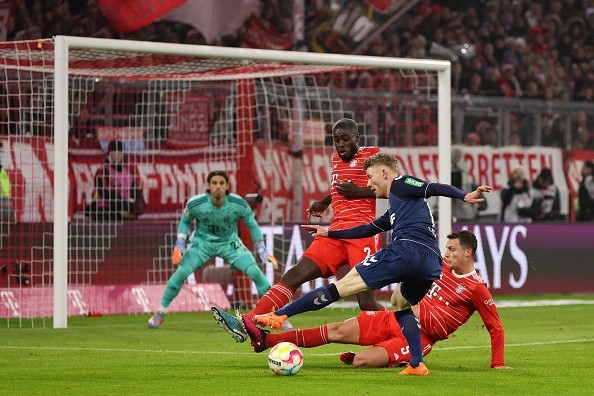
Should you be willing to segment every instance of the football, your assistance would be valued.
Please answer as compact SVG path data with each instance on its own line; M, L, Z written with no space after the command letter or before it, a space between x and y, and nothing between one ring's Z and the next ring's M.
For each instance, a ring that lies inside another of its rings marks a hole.
M268 355L268 364L272 372L277 375L288 376L296 375L301 370L303 363L303 355L300 349L295 344L288 342L282 342L272 347Z

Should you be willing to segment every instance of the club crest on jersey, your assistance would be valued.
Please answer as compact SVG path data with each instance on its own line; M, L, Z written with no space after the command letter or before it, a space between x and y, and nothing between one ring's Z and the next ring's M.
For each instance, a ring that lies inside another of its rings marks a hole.
M352 168L356 167L358 163L358 160L352 160L349 165Z
M464 292L465 289L463 285L457 285L456 289L456 293L460 294Z

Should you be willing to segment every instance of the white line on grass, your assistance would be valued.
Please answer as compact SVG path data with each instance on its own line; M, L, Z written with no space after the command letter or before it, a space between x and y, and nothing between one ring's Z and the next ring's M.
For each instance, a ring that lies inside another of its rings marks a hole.
M580 299L549 299L527 300L499 300L495 297L495 303L497 308L512 308L533 307L554 306L577 305L594 305L594 300ZM353 301L340 301L332 304L332 307L337 308L358 308L358 303ZM387 306L390 306L390 303L386 301L379 301Z
M38 350L61 351L85 351L96 352L145 353L157 353L174 354L199 355L203 354L210 355L250 355L254 352L220 351L209 351L167 350L135 349L101 348L67 347L54 347L32 346L0 346L0 349L11 350ZM564 340L541 342L506 344L505 347L538 346L573 343L587 343L594 342L594 339L583 339L579 340ZM475 346L437 347L433 350L451 350L474 349L479 349L490 348L490 345ZM335 356L339 353L307 353L311 356Z

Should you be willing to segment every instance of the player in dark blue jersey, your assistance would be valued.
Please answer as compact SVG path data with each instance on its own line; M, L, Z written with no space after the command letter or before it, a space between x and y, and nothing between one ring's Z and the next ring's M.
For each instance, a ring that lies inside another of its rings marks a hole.
M439 183L430 183L414 177L400 174L398 162L392 155L380 152L366 159L363 166L368 178L368 185L378 198L389 198L389 208L384 215L368 224L341 230L329 230L317 225L303 225L314 236L345 239L367 237L386 231L392 230L392 240L387 248L382 249L357 265L336 283L318 288L271 314L255 316L252 320L261 325L269 325L277 329L286 318L304 312L320 309L342 298L370 289L377 289L396 282L401 282L401 293L410 305L416 305L429 290L433 282L440 277L442 259L435 232L432 215L426 199L433 196L441 196L459 199L471 203L478 203L484 201L480 194L493 190L490 186L479 186L475 191L467 193L453 186ZM420 332L420 326L410 307L396 313L396 317L409 344L411 356L410 365L400 373L407 375L427 375L428 371L423 362Z

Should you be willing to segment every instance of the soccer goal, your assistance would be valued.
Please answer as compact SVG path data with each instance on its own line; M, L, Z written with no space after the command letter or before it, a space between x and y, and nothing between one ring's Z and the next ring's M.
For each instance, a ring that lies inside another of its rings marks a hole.
M14 216L0 218L0 297L0 315L10 327L49 325L64 329L70 315L149 314L158 306L166 281L173 272L170 258L179 216L188 197L205 191L208 171L219 169L229 171L232 191L248 198L255 211L269 249L275 253L282 269L262 268L272 284L297 261L310 240L298 227L309 220L305 209L328 193L330 186L330 160L334 150L331 134L331 125L343 116L352 118L360 124L361 145L374 145L398 155L407 152L402 169L412 174L419 167L410 163L438 144L432 180L450 182L450 63L445 61L276 51L59 36L49 40L0 43L0 62L2 163L12 183L11 204ZM192 277L172 305L173 311L200 311L214 305L250 307L258 297L249 279L219 260L213 260ZM141 193L133 212L109 209L105 218L91 215L88 208L97 193L96 176L106 160L112 141L120 142L134 185ZM438 227L441 247L451 227L450 200L439 198ZM247 247L254 246L245 227L239 229ZM319 222L328 223L332 214L327 212ZM304 292L316 286L314 282L302 286Z

